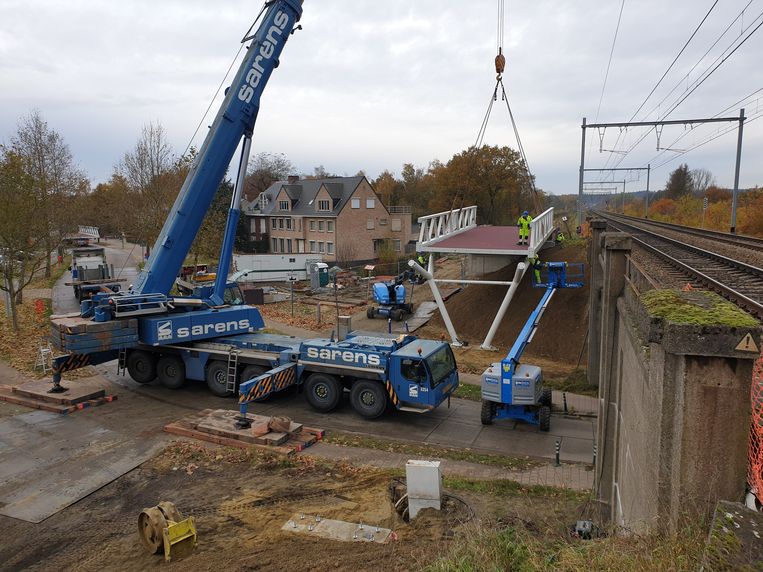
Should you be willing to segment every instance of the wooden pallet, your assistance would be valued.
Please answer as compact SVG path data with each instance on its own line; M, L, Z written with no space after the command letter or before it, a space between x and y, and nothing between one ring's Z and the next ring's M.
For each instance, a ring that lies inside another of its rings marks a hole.
M324 430L304 426L300 424L292 422L288 431L271 431L268 427L270 417L258 415L249 416L253 426L248 429L237 429L234 424L238 411L205 409L196 414L191 415L165 426L164 431L177 435L201 440L221 445L242 448L251 448L283 455L292 455L303 450L323 438Z
M0 401L2 401L35 409L62 414L67 414L72 412L90 407L96 407L116 400L118 396L112 395L103 395L90 399L79 400L75 404L54 394L48 399L27 394L17 391L17 388L9 388L4 387L0 389Z

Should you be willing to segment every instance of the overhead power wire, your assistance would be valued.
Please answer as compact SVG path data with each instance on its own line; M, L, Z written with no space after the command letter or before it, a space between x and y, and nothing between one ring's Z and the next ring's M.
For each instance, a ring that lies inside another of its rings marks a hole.
M598 119L599 115L605 91L615 48L619 31L625 2L625 0L622 0L615 31L611 47L606 70L596 114L595 123Z
M763 24L762 19L735 47L734 45L741 34L718 56L682 94L670 107L670 109L662 116L662 120L666 118L682 103L693 93L739 49ZM655 128L651 127L633 144L629 147L626 151L617 161L614 166L619 165L629 153L633 151ZM742 34L754 26L757 21L763 17L763 13L760 13L753 21L742 33Z

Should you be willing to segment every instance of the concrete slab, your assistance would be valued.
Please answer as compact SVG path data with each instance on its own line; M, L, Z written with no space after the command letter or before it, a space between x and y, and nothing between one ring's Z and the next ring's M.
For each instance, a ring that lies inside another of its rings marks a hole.
M52 394L47 392L52 388L52 382L47 379L26 382L13 387L13 393L49 402L71 405L98 398L105 396L105 391L102 386L102 382L92 379L84 379L68 383L64 386L68 389L62 393Z
M561 441L560 456L561 460L574 462L589 463L593 463L593 443L591 439L583 439L571 437L563 437Z
M472 447L482 431L482 424L465 424L456 419L448 419L439 424L426 438L425 443L432 443L444 446L463 447Z
M383 528L373 525L321 518L317 516L296 514L280 528L284 531L303 534L337 541L352 542L373 542L383 544L387 541L392 531L387 528Z

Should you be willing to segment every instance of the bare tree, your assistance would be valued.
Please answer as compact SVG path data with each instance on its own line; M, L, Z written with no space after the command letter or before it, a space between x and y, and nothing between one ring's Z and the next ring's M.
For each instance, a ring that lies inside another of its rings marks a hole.
M272 153L262 152L250 159L247 169L247 174L244 187L244 194L247 199L252 201L262 192L275 182L281 180L286 180L288 176L295 173L295 167L287 157L281 153Z
M339 266L347 267L357 259L357 253L358 251L356 242L350 237L347 238L338 243L336 247L336 261Z
M165 131L160 124L151 122L143 126L140 136L133 149L125 154L122 161L116 168L116 174L122 176L126 181L134 203L131 231L140 241L144 241L148 247L158 236L182 184L190 164L193 160L193 155L175 161Z
M696 195L703 196L710 186L715 186L716 182L715 178L711 171L703 168L692 169L690 173L692 184L692 192Z
M49 127L42 117L39 111L35 110L20 120L17 133L11 140L13 151L22 159L26 173L31 178L33 187L39 198L36 214L46 223L48 233L44 246L48 254L58 246L65 233L72 230L75 225L76 210L72 208L74 202L73 197L89 190L89 183L84 175L75 165L69 148L59 133ZM51 276L50 256L46 257L45 276Z
M27 171L25 158L14 151L0 145L0 202L3 206L0 212L0 289L8 293L8 301L13 329L18 331L18 321L16 304L23 290L34 278L36 274L50 258L50 252L44 247L49 239L47 221L39 215L44 203L36 187L35 179Z

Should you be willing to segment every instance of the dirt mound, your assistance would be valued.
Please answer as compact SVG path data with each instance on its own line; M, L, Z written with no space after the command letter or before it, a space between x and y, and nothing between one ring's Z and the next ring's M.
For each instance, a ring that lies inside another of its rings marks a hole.
M546 310L536 334L527 350L527 354L551 358L569 363L576 363L586 337L590 274L587 263L583 288L559 290L555 293ZM445 303L459 337L477 346L482 342L505 295L507 287L496 285L471 285ZM495 336L492 344L502 351L510 349L525 322L540 300L544 291L531 285L531 271L527 271ZM555 247L541 252L541 261L586 262L585 245L568 245L563 248ZM517 262L500 270L484 276L485 280L512 281ZM444 330L444 322L437 312L430 324Z

